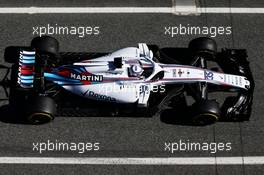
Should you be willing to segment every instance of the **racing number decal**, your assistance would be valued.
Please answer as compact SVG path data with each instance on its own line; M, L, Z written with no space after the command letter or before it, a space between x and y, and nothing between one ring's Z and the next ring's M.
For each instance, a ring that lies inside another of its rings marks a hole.
M214 75L212 71L205 71L205 79L208 80L213 80L213 77Z

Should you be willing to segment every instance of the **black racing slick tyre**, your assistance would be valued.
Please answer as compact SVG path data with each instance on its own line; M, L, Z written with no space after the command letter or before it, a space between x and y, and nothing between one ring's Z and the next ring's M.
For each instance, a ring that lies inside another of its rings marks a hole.
M51 54L54 56L58 56L59 50L59 43L55 38L48 36L43 36L41 37L35 37L31 42L31 47L36 49L36 51L38 51L42 53Z
M26 115L27 121L31 124L42 124L47 123L53 120L56 113L56 106L55 102L52 98L48 97L40 96L36 96L38 97L30 98L26 101Z
M215 58L217 51L217 46L216 42L212 38L205 37L201 37L191 40L188 47L194 56L201 56L205 58L206 59L211 60Z
M159 56L159 52L158 54L159 50L159 46L157 45L148 45L148 47L153 53L155 58L156 55L156 57Z
M220 117L220 108L218 103L214 100L204 100L197 102L192 105L193 114L191 120L194 125L203 126L207 125L212 124L218 121Z

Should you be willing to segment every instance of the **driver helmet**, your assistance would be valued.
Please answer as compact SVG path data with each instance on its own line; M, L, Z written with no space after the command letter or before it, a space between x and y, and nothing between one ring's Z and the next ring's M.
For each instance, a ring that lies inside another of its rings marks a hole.
M130 69L130 73L132 77L133 76L137 77L141 75L143 71L142 67L140 65L136 64L137 65L132 65Z

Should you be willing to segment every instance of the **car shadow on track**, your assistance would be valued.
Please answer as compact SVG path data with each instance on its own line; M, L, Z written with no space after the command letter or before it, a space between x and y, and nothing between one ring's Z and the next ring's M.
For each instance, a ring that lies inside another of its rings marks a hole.
M160 121L167 124L176 125L191 126L195 126L191 120L189 119L191 118L190 115L192 115L188 113L188 110L172 109L167 109L162 111L161 110L159 117L160 115Z
M20 114L13 108L12 108L8 105L4 105L0 107L0 121L5 123L18 124L28 124L28 123L22 116L21 118L21 114Z
M94 111L77 112L75 111L74 115L69 109L67 112L63 111L60 111L60 113L57 117L66 117L64 118L75 117L113 117L138 118L150 118L154 116L160 116L160 121L166 124L177 125L193 126L193 125L188 118L188 114L184 111L172 109L168 109L158 112L159 113L155 113L152 111L138 111L133 113L121 114L115 114L111 111L103 110L100 112L95 113ZM4 123L17 124L22 124L26 125L30 124L22 115L22 114L18 112L19 111L15 109L8 105L4 105L0 107L0 121ZM84 114L81 113L83 112Z
M59 109L57 112L57 116L56 114L55 119L61 117L69 118L80 117L109 117L107 118L115 117L136 118L148 118L152 117L152 114L146 111L144 112L140 111L136 111L132 113L119 113L115 110L111 110L108 108L97 110L99 109L72 109L69 108L65 109ZM7 104L7 105L0 106L0 121L4 123L17 124L30 124L26 119L26 118L21 111Z

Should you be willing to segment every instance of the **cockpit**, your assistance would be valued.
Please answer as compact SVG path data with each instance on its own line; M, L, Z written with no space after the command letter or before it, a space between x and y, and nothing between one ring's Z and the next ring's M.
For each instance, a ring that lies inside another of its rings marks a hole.
M150 76L153 72L154 66L150 61L143 59L132 59L130 60L126 60L125 62L127 66L128 74L129 77L133 77L146 78Z

